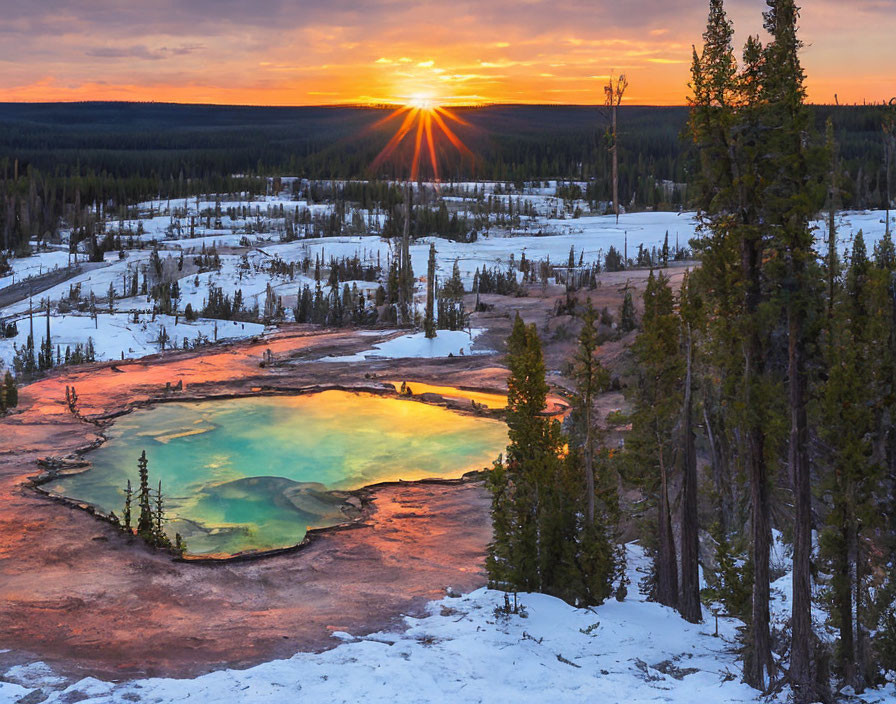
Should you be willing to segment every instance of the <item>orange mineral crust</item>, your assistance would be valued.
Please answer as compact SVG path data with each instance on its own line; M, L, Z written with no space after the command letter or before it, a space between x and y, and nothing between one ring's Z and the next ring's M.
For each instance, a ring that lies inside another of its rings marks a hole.
M165 396L166 383L183 381L184 391L170 392L180 400L252 394L254 389L289 392L312 389L321 384L344 386L375 383L364 378L367 370L376 375L377 365L298 363L306 355L350 354L370 346L372 338L350 332L315 334L298 331L209 351L178 352L134 362L92 365L57 374L21 389L19 410L0 420L4 443L0 466L0 646L26 662L38 658L71 675L129 676L139 674L192 675L226 665L241 666L333 645L332 629L373 633L443 594L447 584L463 592L484 585L483 557L491 534L488 496L481 484L388 484L369 490L358 523L322 533L299 551L250 561L206 564L176 562L168 555L150 550L87 513L44 497L27 485L27 477L39 473L38 458L67 455L101 438L103 417ZM444 363L391 361L388 377L416 376L438 386L456 383L501 391L506 372L486 356ZM77 389L81 419L71 415L64 403L66 385ZM259 365L268 349L277 363Z

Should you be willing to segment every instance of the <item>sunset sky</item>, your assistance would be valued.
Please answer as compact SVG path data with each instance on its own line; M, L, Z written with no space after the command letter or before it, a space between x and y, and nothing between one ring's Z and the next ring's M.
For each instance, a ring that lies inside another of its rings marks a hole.
M625 102L636 104L684 104L686 96L691 44L700 42L707 10L706 0L461 0L454 2L395 0L146 0L0 0L0 101L117 100L284 105L399 102L422 96L446 103L510 102L587 104L603 101L602 86L610 70L626 73L631 83ZM896 95L896 0L804 0L801 25L810 101L832 103L836 92L841 102L881 101ZM748 33L760 33L764 0L730 0L727 5L741 45Z

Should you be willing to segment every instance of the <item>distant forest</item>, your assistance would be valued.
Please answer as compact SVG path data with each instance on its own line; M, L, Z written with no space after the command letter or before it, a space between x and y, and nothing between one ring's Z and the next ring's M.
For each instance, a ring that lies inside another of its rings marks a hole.
M410 134L393 157L374 174L370 165L400 125L400 115L384 123L388 109L357 107L308 107L294 108L184 105L153 103L61 103L53 104L0 104L0 247L13 250L30 237L55 231L57 221L98 202L108 211L150 197L171 197L262 188L255 176L294 175L314 179L406 178L414 139ZM476 157L465 158L444 139L438 146L442 181L474 179L516 182L550 179L586 181L584 193L575 187L561 195L583 197L595 203L611 200L610 165L606 134L608 116L600 106L501 106L452 109L457 120L445 120ZM692 147L684 134L688 108L624 106L619 114L620 202L631 210L688 208L687 182L696 168ZM882 208L886 195L880 107L813 107L817 132L823 133L826 117L832 116L846 180L841 202L844 208Z

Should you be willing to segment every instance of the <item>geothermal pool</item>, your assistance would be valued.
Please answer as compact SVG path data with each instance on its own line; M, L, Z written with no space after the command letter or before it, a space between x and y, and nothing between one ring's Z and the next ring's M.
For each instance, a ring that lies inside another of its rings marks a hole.
M466 471L488 467L507 444L507 427L500 421L460 414L437 406L369 394L329 391L309 395L246 398L190 403L166 403L122 417L108 430L106 442L87 456L93 466L86 472L54 480L47 488L54 493L93 504L105 513L113 511L121 518L127 481L138 486L137 458L146 450L151 487L155 488L161 479L170 536L178 531L185 538L189 555L226 554L291 546L301 542L308 528L332 526L345 521L351 512L345 491L384 481L459 477Z

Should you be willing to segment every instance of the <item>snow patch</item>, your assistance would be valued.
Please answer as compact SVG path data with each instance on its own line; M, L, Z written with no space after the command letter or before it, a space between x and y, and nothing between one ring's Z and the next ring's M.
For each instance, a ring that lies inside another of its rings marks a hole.
M472 329L468 331L457 331L439 330L435 338L426 338L425 333L421 332L400 336L375 345L371 349L352 355L324 357L319 362L357 362L376 359L431 358L477 354L490 354L490 350L471 350L475 340L484 330L482 329Z

